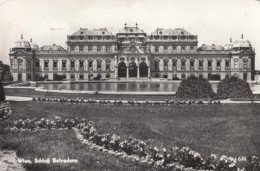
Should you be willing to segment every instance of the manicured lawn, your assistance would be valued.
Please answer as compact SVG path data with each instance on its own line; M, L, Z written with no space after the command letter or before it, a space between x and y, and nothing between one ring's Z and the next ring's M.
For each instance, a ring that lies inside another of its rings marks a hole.
M115 106L80 104L66 104L34 102L10 102L14 112L10 120L30 118L39 118L43 117L53 119L56 115L63 118L84 117L95 122L97 129L105 133L115 133L125 138L131 136L143 140L148 144L155 145L159 147L164 146L169 147L173 145L184 146L188 146L205 156L212 153L222 155L222 154L234 157L241 155L255 155L260 156L260 104L227 104L203 106L147 106ZM120 160L104 155L100 152L90 151L87 147L83 147L77 139L72 131L46 131L35 133L14 133L1 130L0 138L0 146L5 148L9 146L18 150L18 157L49 156L59 156L80 158L80 167L85 169L98 167L99 170L108 168L112 170L118 169L123 170L136 170L134 169L143 170L142 166L126 161ZM70 165L68 166L59 166L65 169L78 169L76 165ZM103 166L94 162L103 160Z
M50 130L46 131L41 131L33 133L29 132L5 132L1 131L0 137L1 147L4 148L11 147L9 148L17 150L17 154L19 158L29 159L33 161L36 158L48 158L52 160L52 158L71 159L76 159L80 162L76 163L66 164L53 163L47 164L24 164L24 167L28 170L38 171L40 170L44 171L49 170L63 170L61 171L70 170L135 170L147 170L148 168L124 159L116 158L115 157L99 151L90 149L86 146L81 144L77 138L72 130L61 130L63 131L55 130L56 131Z

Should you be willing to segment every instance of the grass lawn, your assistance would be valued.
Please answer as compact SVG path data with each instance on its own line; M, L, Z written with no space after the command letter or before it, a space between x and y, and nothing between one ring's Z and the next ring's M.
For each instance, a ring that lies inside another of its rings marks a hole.
M63 118L70 117L86 118L95 122L98 130L107 133L115 133L123 137L127 137L131 136L145 141L149 144L155 145L159 147L163 145L167 147L173 145L184 146L188 146L205 156L212 153L222 155L222 154L234 157L241 155L255 155L260 156L260 104L227 104L203 106L155 106L120 106L90 105L82 104L78 105L72 104L57 104L30 102L12 102L11 105L14 111L12 115L11 120L23 118L39 118L44 117L53 119L56 115ZM34 133L19 132L15 133L1 129L0 140L0 147L5 148L10 146L18 151L18 157L33 158L39 156L46 157L48 156L55 157L59 156L64 157L76 158L80 160L80 165L67 165L57 166L60 170L71 169L76 169L97 168L101 170L109 169L114 170L139 170L146 169L142 166L126 161L108 156L96 151L90 151L86 146L82 146L71 130L63 131L46 131ZM99 163L96 161L102 161L103 165ZM41 167L38 164L34 167ZM29 169L33 166L27 166Z

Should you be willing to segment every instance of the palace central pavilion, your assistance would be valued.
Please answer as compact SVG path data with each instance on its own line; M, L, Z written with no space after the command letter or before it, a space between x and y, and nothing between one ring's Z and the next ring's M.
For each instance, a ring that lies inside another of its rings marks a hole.
M21 35L21 40L17 41L11 49L9 54L12 74L15 81L25 81L34 80L40 77L44 77L49 80L56 80L61 77L64 80L85 80L102 79L100 80L113 79L127 80L130 79L147 79L156 78L172 80L184 79L190 76L203 77L210 80L220 80L233 75L246 80L254 80L255 64L255 51L249 41L244 39L242 35L240 40L232 41L223 46L219 45L203 45L198 48L198 37L182 28L170 29L164 29L158 28L149 35L139 28L137 24L133 27L129 27L125 24L124 28L114 35L113 33L104 28L90 30L86 28L81 28L76 32L67 36L67 49L55 44L49 45L39 46L31 41L25 41Z

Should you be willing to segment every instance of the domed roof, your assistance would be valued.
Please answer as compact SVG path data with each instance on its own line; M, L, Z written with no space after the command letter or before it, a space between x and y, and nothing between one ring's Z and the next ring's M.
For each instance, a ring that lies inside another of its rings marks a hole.
M223 51L224 49L224 47L220 45L211 44L213 45L207 45L203 44L202 46L198 48L198 50L203 51Z
M249 40L245 40L243 35L242 33L241 38L240 40L236 40L233 44L233 48L252 48L251 42Z
M30 41L31 48L37 51L39 50L39 46L31 41L33 40L31 38Z
M232 50L233 46L233 44L231 43L227 43L229 44L225 44L224 47L225 50Z
M13 48L20 48L18 49L23 48L31 48L30 42L26 40L23 39L23 35L21 35L21 39L20 40L15 42Z
M66 52L66 51L63 47L59 45L54 44L52 45L45 45L40 48L40 51L47 52Z
M238 48L236 47L243 48L251 48L252 46L250 41L249 40L245 40L241 39L242 40L236 40L233 45L233 48Z

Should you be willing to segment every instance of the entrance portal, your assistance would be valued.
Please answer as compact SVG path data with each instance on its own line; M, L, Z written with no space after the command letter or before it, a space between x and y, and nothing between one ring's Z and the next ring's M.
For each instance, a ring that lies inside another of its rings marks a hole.
M145 62L141 62L139 66L140 66L140 77L148 77L148 67L146 63Z
M124 62L120 62L118 65L118 77L126 77L126 64Z
M135 62L130 62L129 65L129 77L137 77L137 66Z

